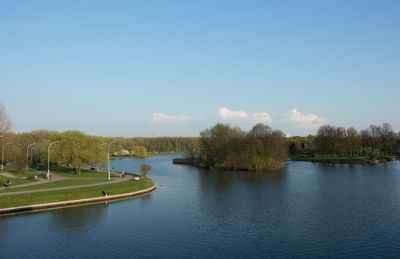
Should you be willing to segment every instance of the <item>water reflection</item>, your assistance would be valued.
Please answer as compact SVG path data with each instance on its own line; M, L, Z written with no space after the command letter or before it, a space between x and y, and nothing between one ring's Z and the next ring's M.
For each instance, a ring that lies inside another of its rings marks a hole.
M55 231L65 232L69 232L72 234L80 235L80 234L85 232L88 228L95 228L100 226L103 224L107 214L108 205L103 203L87 206L82 206L70 208L55 210L49 213L49 222L55 229Z
M285 169L275 171L263 172L235 171L201 170L198 174L198 184L197 193L199 208L199 216L205 221L215 223L209 226L211 231L215 231L232 226L239 228L256 229L258 224L263 221L269 214L268 212L276 208L277 204L284 205L281 201L285 191L285 182L286 174Z

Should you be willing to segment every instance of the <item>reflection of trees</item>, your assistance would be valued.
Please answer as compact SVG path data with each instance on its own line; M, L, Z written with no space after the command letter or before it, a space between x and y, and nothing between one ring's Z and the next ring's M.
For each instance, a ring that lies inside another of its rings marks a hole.
M95 204L95 205L75 207L71 208L67 208L53 211L50 214L49 220L51 221L52 226L56 228L60 228L60 231L67 231L74 232L78 235L83 230L88 227L92 227L95 225L101 225L106 213L107 208L105 204Z
M285 179L286 175L285 168L281 170L265 172L248 172L201 170L199 173L199 184L198 193L200 208L200 217L206 217L208 220L215 221L217 227L229 224L234 224L240 226L256 227L257 222L264 221L276 207L285 206L286 187L286 183Z

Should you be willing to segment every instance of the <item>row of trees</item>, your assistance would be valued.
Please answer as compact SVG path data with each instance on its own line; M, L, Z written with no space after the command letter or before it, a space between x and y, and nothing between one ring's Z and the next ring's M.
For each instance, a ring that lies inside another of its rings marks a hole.
M83 165L92 164L96 164L106 162L107 154L107 146L101 144L113 142L111 146L110 153L112 154L123 149L129 150L133 156L144 157L150 154L175 153L181 152L188 153L198 150L198 138L181 138L177 137L163 138L112 138L95 136L91 136L78 131L71 131L61 132L41 130L25 133L2 132L3 137L0 141L1 146L9 141L13 144L7 146L6 150L5 163L12 163L14 167L21 169L25 167L27 163L27 147L29 144L36 143L28 153L29 164L38 167L47 165L47 149L49 144L54 141L59 141L61 142L51 147L51 162L59 162L67 164L73 167L76 173L79 175Z
M389 156L393 155L400 150L400 134L396 133L388 122L381 125L373 125L359 132L352 127L348 128L338 127L330 125L321 126L318 130L316 136L300 137L288 138L289 146L290 155L304 155L311 156L315 155L347 157L351 158L355 156L366 156L373 153L376 156Z
M144 147L149 154L157 154L180 153L184 153L197 152L199 148L199 139L196 137L151 137L153 138L145 137L136 137L132 138L121 138L119 141L122 147L129 147L140 146Z
M272 130L269 126L261 124L257 124L248 132L243 131L238 127L234 127L223 124L218 124L213 127L205 130L201 132L200 143L200 165L209 168L218 168L238 170L259 170L272 169L281 167L283 161L287 159L287 147L284 135L280 130Z
M7 147L6 163L12 163L14 167L23 169L27 163L27 154L29 159L28 163L37 167L47 164L47 147L53 141L62 141L52 149L51 162L61 162L72 166L79 175L83 165L94 163L98 164L106 161L107 155L107 148L101 144L113 142L111 153L124 149L131 150L131 154L142 157L152 154L177 153L200 153L200 162L204 167L217 168L253 170L260 170L280 167L282 163L287 157L288 151L290 155L315 156L315 155L347 157L364 156L371 154L377 154L377 156L388 156L400 152L400 133L396 134L388 122L381 125L372 125L368 128L359 132L355 129L325 125L319 128L316 136L286 138L280 130L273 130L268 126L261 124L257 124L248 132L244 131L237 127L222 124L218 124L211 128L203 131L200 138L181 137L135 138L110 138L87 135L78 131L72 131L60 132L43 130L33 131L29 133L17 133L9 132L11 124L4 107L0 103L0 146L9 142L13 143ZM26 149L31 143L36 143L30 151Z
M107 155L107 147L103 144L113 142L110 152L112 153L125 149L135 156L142 157L152 154L177 153L177 152L186 153L193 152L198 150L198 138L169 137L149 138L112 138L93 136L77 131L68 131L60 133L55 131L41 130L34 131L27 133L17 133L9 132L11 126L11 122L5 110L4 106L0 103L0 146L2 147L7 143L12 143L6 148L4 164L12 164L14 168L23 169L27 165L38 167L42 167L47 164L48 156L48 147L51 142L60 141L60 143L52 147L51 158L51 162L60 162L72 166L77 174L80 174L82 167L89 164L98 164L106 161ZM27 147L31 145L30 149Z

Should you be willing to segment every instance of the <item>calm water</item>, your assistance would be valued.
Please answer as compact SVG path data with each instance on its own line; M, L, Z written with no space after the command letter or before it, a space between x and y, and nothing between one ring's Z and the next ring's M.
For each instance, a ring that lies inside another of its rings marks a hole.
M361 257L365 258L400 257L400 162L376 166L328 166L299 162L288 163L282 171L260 173L203 171L193 167L172 165L171 156L148 158L145 163L152 164L153 170L149 175L158 185L158 189L149 196L112 203L107 206L103 204L7 217L0 217L0 258L210 258L217 258L326 257ZM113 160L113 167L127 171L137 170L142 160Z

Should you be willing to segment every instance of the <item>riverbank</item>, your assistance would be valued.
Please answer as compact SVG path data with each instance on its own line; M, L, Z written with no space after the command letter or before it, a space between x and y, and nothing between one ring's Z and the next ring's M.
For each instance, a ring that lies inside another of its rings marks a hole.
M107 196L91 198L72 200L58 202L44 203L32 205L11 207L5 208L0 209L0 215L19 213L25 212L29 212L41 210L45 210L54 208L58 208L76 206L80 205L97 203L102 202L107 202L133 197L140 196L151 192L156 189L156 185L151 186L151 187L138 191L119 194Z
M109 182L104 172L83 172L81 177L67 172L59 172L57 173L52 173L52 180L42 180L12 185L11 189L6 189L0 190L0 214L5 213L10 213L8 208L17 208L22 211L43 208L65 206L64 202L66 205L75 204L90 203L92 198L94 203L96 201L118 199L126 196L135 196L137 192L141 192L155 187L153 181L146 177L142 177L132 174L127 175L124 177L112 177ZM13 183L20 178L9 178ZM105 197L104 193L110 194Z
M372 160L367 157L356 157L352 158L342 157L331 158L327 157L291 157L288 161L293 161L310 162L314 163L335 164L349 164L372 165L376 165L380 163L389 162L400 159L393 157L389 157L385 159L376 159ZM200 167L198 160L194 158L173 158L173 164L180 165L189 165L193 166Z
M376 159L371 159L367 157L355 157L351 158L347 157L303 157L300 156L296 157L291 157L290 160L293 161L314 162L318 163L333 164L351 164L372 165L376 165L380 163L389 162L394 160L395 159L391 157Z

